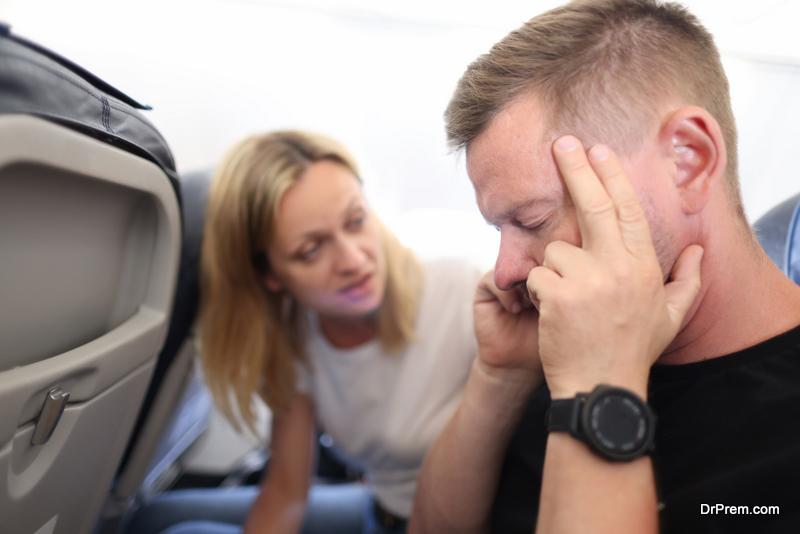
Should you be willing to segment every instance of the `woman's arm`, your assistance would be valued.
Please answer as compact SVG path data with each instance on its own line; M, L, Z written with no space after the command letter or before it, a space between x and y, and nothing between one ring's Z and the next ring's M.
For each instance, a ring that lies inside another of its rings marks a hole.
M246 524L244 534L297 533L302 525L307 495L311 477L314 433L314 404L306 394L297 393L288 412L273 418L271 452L267 474L263 482L261 491L252 508Z

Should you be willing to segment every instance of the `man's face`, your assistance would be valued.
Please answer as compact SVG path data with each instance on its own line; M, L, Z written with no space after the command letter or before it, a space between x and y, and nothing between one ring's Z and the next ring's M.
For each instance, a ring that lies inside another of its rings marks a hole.
M581 236L573 203L553 157L552 145L558 135L543 128L545 117L538 99L529 97L515 101L493 121L470 145L467 152L467 170L475 189L478 206L484 218L501 232L501 244L495 267L495 283L501 290L522 289L531 269L542 264L545 247L557 239L580 247ZM648 219L662 270L668 275L676 257L667 214L675 212L667 209L675 198L674 189L669 187L669 163L658 156L658 145L654 138L626 158L620 158L637 192Z

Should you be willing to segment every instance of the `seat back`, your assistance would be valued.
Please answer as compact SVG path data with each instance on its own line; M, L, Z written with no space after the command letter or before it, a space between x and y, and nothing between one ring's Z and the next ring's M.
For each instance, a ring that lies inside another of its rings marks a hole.
M183 234L179 273L172 315L167 336L117 478L105 515L106 520L121 519L131 506L147 500L172 484L181 473L172 468L174 463L207 428L213 408L212 400L196 364L196 343L193 330L199 303L199 261L206 204L211 178L211 171L198 171L181 176Z
M143 107L66 60L10 35L6 27L0 27L0 519L1 534L89 534L92 530L131 433L166 334L178 267L181 228L177 186L171 153L160 135L135 108Z
M797 194L779 204L756 221L753 226L760 243L774 263L790 278L796 283L800 284L800 194Z

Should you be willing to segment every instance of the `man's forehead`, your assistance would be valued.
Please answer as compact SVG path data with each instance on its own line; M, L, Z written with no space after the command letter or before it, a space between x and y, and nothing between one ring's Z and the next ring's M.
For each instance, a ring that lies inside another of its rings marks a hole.
M509 157L521 153L531 156L540 155L550 155L552 142L556 139L548 130L542 105L536 95L527 95L516 99L500 111L474 139L466 149L468 170L475 164L505 165L514 161Z
M513 196L522 192L533 193L540 189L544 192L553 188L555 182L559 182L559 175L552 152L553 134L547 132L538 100L529 97L515 102L499 113L489 125L475 138L466 150L466 164L469 177L481 202L481 197ZM532 200L518 197L505 199L515 205Z

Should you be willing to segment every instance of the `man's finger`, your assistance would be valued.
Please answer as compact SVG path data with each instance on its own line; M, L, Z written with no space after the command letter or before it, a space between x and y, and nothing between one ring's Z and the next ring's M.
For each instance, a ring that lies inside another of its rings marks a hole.
M612 201L615 208L621 238L627 249L637 257L654 254L649 225L638 197L617 156L606 145L595 145L588 152L588 159Z
M672 320L672 325L676 333L681 326L688 311L693 304L701 288L701 281L700 277L701 265L704 249L698 245L691 245L683 250L675 265L670 282L665 285L665 290L668 310Z
M494 283L494 270L484 274L479 282L475 297L475 304L499 304L506 311L512 313L517 313L523 309L529 307L529 305L517 290L505 291L500 290Z
M592 265L586 261L587 255L586 251L567 243L563 241L553 241L545 248L542 266L549 268L562 277L577 276L582 276L588 269L592 269Z
M549 268L542 266L537 266L530 271L527 281L527 289L531 299L538 308L538 303L547 298L548 291L555 289L562 283L563 279L555 272Z
M616 213L613 202L588 160L585 152L579 140L573 136L563 136L552 145L555 158L575 206L584 249L590 250L598 246L616 245L621 243Z

